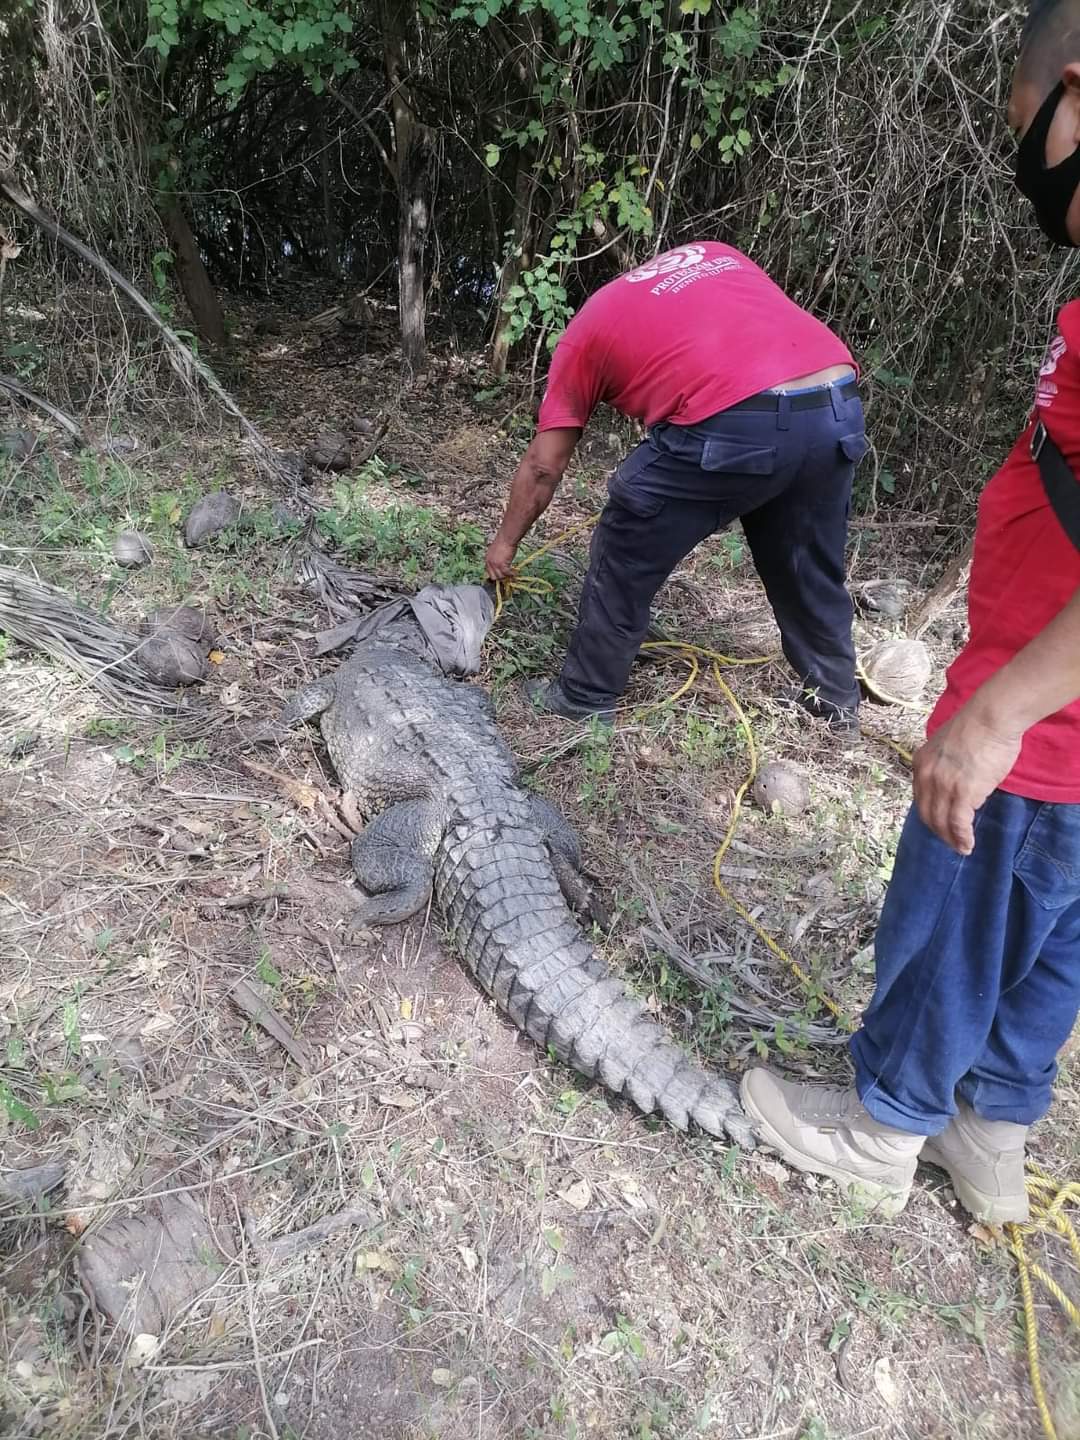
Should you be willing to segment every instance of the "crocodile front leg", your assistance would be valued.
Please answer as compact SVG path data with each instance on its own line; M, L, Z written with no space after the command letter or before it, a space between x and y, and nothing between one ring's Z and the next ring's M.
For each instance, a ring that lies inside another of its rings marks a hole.
M319 716L328 709L335 697L336 687L333 676L323 677L304 686L292 696L282 709L278 722L285 727L290 727L304 721L309 721Z
M378 816L351 842L351 860L355 876L369 897L352 915L350 923L354 928L403 922L424 908L430 900L433 882L433 859L443 828L438 807L431 800L415 799L393 805Z

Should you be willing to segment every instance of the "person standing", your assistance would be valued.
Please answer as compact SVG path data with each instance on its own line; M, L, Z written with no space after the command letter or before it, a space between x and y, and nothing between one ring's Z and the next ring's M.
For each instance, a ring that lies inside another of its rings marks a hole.
M1057 1056L1080 1012L1080 472L1080 299L1064 305L1038 377L1033 416L980 499L969 593L970 638L948 672L946 689L928 724L928 739L914 758L914 804L903 831L876 938L876 989L851 1046L855 1082L831 1087L786 1081L762 1067L742 1079L742 1100L762 1139L798 1169L827 1175L894 1214L906 1203L920 1158L946 1170L961 1203L975 1218L997 1224L1028 1219L1024 1153L1028 1128L1049 1109ZM1080 0L1039 0L1027 19L1010 102L1010 124L1020 136L1015 177L1046 235L1058 245L1080 246Z
M609 482L609 498L594 534L577 624L559 678L528 687L537 708L570 718L611 717L649 624L651 601L676 566L705 538L740 517L754 562L780 629L783 650L799 681L793 699L840 728L855 728L859 698L852 638L852 604L845 585L845 551L853 472L867 445L854 363L848 349L825 325L794 303L758 266L730 245L696 241L665 253L600 288L572 319L554 353L535 436L515 472L505 513L485 557L489 580L510 578L518 546L552 499L586 424L601 400L647 426L647 438L619 466Z

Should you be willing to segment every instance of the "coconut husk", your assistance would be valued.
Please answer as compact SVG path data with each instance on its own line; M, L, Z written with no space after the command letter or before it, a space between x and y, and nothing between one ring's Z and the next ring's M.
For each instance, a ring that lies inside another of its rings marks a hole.
M870 695L884 703L911 705L919 702L932 674L932 661L927 647L920 641L901 639L888 639L880 642L862 657L859 673Z
M162 631L172 631L198 645L206 652L213 648L216 638L212 624L204 611L198 607L186 605L154 609L146 617L143 628L146 634L154 635Z
M762 766L755 778L752 790L755 801L766 813L788 815L796 815L802 813L809 803L810 791L807 777L800 768L789 762L780 760L769 762Z

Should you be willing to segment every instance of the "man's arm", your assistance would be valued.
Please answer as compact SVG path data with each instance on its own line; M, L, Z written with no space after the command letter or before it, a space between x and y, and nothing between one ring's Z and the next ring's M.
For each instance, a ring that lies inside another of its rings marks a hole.
M1080 698L1080 589L1058 615L1008 663L981 686L966 703L914 756L914 799L924 823L960 854L970 854L974 846L973 815L1014 766L1027 728Z
M582 432L581 427L545 429L534 437L515 471L505 512L499 527L487 551L485 562L487 577L492 580L506 579L512 572L514 558L518 545L550 503L565 471Z

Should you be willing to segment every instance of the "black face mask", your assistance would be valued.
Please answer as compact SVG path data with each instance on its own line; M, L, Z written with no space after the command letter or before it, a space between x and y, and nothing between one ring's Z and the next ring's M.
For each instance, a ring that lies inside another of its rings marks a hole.
M1058 106L1065 92L1064 82L1060 82L1046 98L1019 144L1016 158L1015 177L1018 188L1032 203L1039 226L1052 242L1068 247L1073 245L1066 228L1066 216L1080 182L1080 147L1058 165L1050 167L1046 166L1046 141Z

